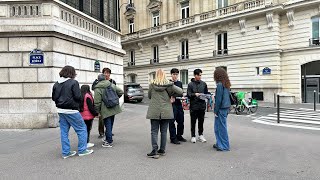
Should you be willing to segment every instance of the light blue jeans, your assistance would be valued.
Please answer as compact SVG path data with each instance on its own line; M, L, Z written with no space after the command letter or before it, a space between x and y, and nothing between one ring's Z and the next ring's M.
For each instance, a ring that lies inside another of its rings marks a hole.
M219 150L225 151L229 151L230 149L228 134L227 127L227 118L229 110L228 108L224 109L219 109L218 113L217 114L218 117L215 117L214 128L215 135L216 137L216 145Z
M65 156L69 155L70 149L70 142L68 137L70 128L71 125L77 134L78 138L78 153L80 153L84 152L87 148L87 129L83 119L80 113L78 112L79 113L69 114L59 113L60 130L61 136L62 155Z

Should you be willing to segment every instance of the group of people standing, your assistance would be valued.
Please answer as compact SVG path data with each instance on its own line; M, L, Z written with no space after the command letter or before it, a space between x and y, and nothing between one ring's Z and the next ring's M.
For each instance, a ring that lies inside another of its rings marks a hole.
M70 66L66 66L59 72L60 79L54 84L52 92L52 100L55 102L59 116L60 130L62 153L62 157L65 159L76 155L77 151L71 151L69 138L68 138L70 127L73 127L78 137L78 155L81 156L92 154L93 150L88 148L94 147L94 144L89 142L90 140L90 133L92 126L93 119L98 116L100 126L105 126L105 132L102 147L106 147L108 148L112 147L113 143L112 133L115 115L121 113L121 108L119 104L119 98L123 95L123 91L118 87L115 84L114 80L110 79L111 70L108 68L104 68L102 72L95 81L92 86L92 90L94 90L94 98L91 92L89 85L83 85L79 89L79 83L75 80L76 74L74 67ZM106 88L110 91L114 92L114 96L109 96L110 98L106 98ZM105 102L110 100L111 97L114 105L110 107L105 104ZM99 130L104 129L104 127L99 127Z
M183 88L182 83L178 80L179 70L174 67L171 71L172 80L168 80L165 73L162 69L157 69L155 78L149 86L148 95L150 102L146 118L150 119L151 127L151 137L152 151L146 155L151 158L158 158L166 154L167 130L169 126L170 140L172 144L179 144L188 141L183 137L184 129L184 113L180 99L176 97L183 97ZM227 72L221 68L217 68L214 73L214 79L217 85L214 100L215 98L215 104L214 111L215 121L214 130L216 138L216 143L212 147L218 151L229 151L230 149L227 128L227 116L231 105L230 96L230 90L231 84ZM203 135L204 127L203 129L206 106L206 101L200 96L209 95L207 84L201 80L202 73L202 69L194 69L194 77L188 85L187 96L190 100L191 133L191 142L195 144L197 140L195 130L197 121L198 119L198 141L205 143L207 141ZM158 136L159 128L161 134L160 149L158 145ZM178 124L176 129L175 121Z
M115 81L110 78L111 70L105 67L102 72L94 82L91 89L95 92L93 97L89 85L83 85L79 89L79 83L75 80L76 74L74 67L70 66L65 66L59 73L60 79L54 84L52 92L52 100L55 102L59 116L62 153L64 159L76 155L77 151L71 151L69 138L68 138L70 127L73 127L78 137L78 155L81 156L92 154L94 150L88 149L95 145L89 141L94 117L99 117L99 138L104 137L102 147L110 148L113 147L113 128L115 116L121 112L121 108L119 102L119 98L123 95L123 91L117 86ZM148 97L150 101L146 119L150 119L151 127L151 137L152 151L146 155L152 158L158 158L166 154L167 131L169 126L170 136L170 142L174 144L179 144L188 141L183 137L184 131L184 111L179 97L183 97L183 88L182 83L178 80L179 70L174 67L171 71L171 80L167 79L165 72L161 69L157 69L155 79L149 84ZM225 70L221 68L217 68L214 73L214 79L217 85L215 96L215 105L214 109L215 117L215 121L214 130L216 138L216 143L212 147L219 151L230 151L226 120L230 106L230 83L229 78ZM201 80L202 72L201 68L194 70L194 77L188 85L187 95L190 100L191 134L191 143L197 143L195 128L198 119L198 141L202 142L206 142L203 132L204 130L203 126L206 107L206 102L201 96L205 94L209 94L207 84ZM161 138L160 149L158 145L158 134L160 128Z

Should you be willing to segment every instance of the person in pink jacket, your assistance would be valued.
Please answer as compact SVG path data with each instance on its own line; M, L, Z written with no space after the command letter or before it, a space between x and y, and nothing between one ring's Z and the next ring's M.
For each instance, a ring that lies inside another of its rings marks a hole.
M88 133L87 140L87 147L93 147L94 145L94 144L89 142L90 140L90 132L92 128L92 126L93 120L95 116L98 116L98 114L95 110L94 106L94 102L92 94L90 90L90 86L88 85L82 85L81 88L81 93L82 97L80 105L80 110L81 116L82 116L87 127L87 135Z

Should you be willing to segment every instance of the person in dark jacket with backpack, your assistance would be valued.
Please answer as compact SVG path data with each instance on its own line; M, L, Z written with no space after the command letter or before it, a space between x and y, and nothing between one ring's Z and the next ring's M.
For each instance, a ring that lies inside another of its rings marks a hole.
M228 134L227 129L227 118L231 104L230 97L230 89L231 85L227 72L222 68L217 68L214 73L214 79L217 85L216 89L215 98L214 113L215 115L214 130L216 138L216 144L213 145L213 149L214 148L219 151L229 151L230 149Z
M167 132L169 123L173 118L174 120L173 108L170 100L171 96L181 96L183 93L182 89L176 86L166 78L165 72L161 69L156 70L156 76L152 83L149 86L148 94L148 98L151 99L149 105L146 118L150 119L151 125L151 133L152 151L146 155L151 158L159 158L159 155L165 156L167 136ZM158 136L159 128L161 133L161 139L160 150L158 144Z
M76 77L75 69L71 66L66 66L59 72L60 78L54 85L52 91L52 100L55 102L59 116L60 130L61 135L62 155L64 159L75 155L77 151L70 151L70 144L68 136L69 130L71 125L73 127L78 136L78 155L83 156L91 154L94 150L87 150L87 131L86 126L82 117L79 112L79 105L81 101L81 94L79 84L74 78Z
M206 108L206 103L204 99L203 101L200 97L201 94L210 94L208 91L207 84L201 80L202 73L202 69L195 69L194 72L194 80L192 81L188 84L187 95L190 99L190 106L191 126L191 142L196 144L196 140L195 129L197 118L198 120L198 133L199 135L198 140L201 142L206 142L206 140L203 135L203 129L204 119Z
M98 83L94 91L94 103L96 112L100 114L101 118L103 119L106 130L105 133L105 137L106 137L103 144L102 143L102 147L112 147L113 143L112 132L115 115L121 113L121 108L119 102L119 97L121 97L122 96L124 92L118 87L107 80L103 80ZM111 101L111 106L107 103Z

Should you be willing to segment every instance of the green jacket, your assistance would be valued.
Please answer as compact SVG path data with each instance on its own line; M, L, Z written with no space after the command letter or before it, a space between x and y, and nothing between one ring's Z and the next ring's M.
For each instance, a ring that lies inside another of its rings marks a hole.
M120 97L122 96L124 92L120 88L106 80L102 80L104 81L100 81L95 87L94 92L94 100L95 110L101 115L102 119L118 114L122 112L120 105L114 106L116 107L108 108L106 107L102 99L105 88L109 86L111 83L111 85L113 89L118 95Z
M148 98L151 99L149 105L147 114L146 118L149 119L174 119L174 117L172 105L170 99L171 96L181 95L183 94L183 90L177 86L176 86L172 83L169 84L161 86L153 84L149 84Z

